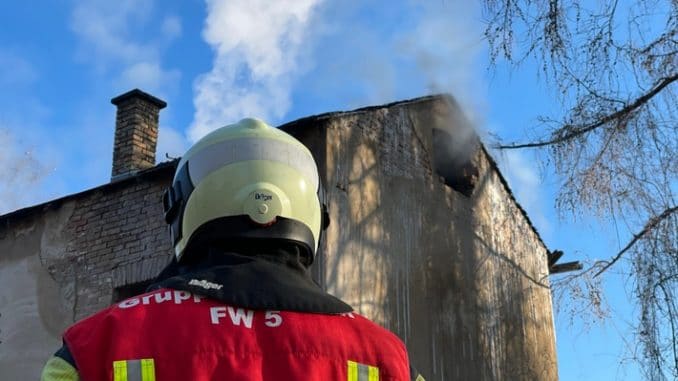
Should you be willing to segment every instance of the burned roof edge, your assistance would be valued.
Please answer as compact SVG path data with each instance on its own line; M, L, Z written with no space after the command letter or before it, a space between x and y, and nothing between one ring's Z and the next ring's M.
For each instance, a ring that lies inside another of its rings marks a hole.
M335 117L339 117L362 113L387 108L392 108L394 107L439 100L444 100L458 107L458 104L452 95L443 93L441 94L435 94L387 103L386 104L366 106L351 110L343 111L332 111L304 117L283 124L276 127L286 131L291 130L297 125L302 125L310 121L314 121L324 120Z

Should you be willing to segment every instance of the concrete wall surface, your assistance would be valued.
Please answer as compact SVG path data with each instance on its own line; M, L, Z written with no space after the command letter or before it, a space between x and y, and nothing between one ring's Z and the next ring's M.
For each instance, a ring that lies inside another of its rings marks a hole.
M435 96L383 106L304 118L281 127L299 138L311 149L318 161L332 220L313 270L319 283L363 314L397 333L408 346L413 364L429 380L557 380L553 319L545 246L506 186L491 158L463 128L465 121L449 97ZM165 163L132 177L59 200L0 217L0 374L2 379L37 379L44 361L59 347L61 331L68 325L110 304L121 287L150 279L168 262L172 252L162 216L161 191L170 183L175 163ZM445 130L453 138L448 148L470 162L473 170L460 181L470 183L470 193L447 186L435 157L440 145L435 144L433 129Z

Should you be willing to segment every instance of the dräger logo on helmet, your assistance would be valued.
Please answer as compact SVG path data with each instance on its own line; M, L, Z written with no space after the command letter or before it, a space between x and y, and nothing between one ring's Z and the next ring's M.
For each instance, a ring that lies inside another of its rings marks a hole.
M190 285L204 287L202 288L209 289L213 289L218 290L224 287L222 286L224 285L214 283L204 280L191 279L188 284Z
M272 199L272 195L270 195L263 193L255 193L255 200L259 200L268 201Z

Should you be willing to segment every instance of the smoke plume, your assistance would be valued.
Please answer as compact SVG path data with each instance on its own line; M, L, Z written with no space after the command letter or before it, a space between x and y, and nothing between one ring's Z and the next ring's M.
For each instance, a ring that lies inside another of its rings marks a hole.
M254 116L267 120L279 119L287 112L291 104L290 95L294 78L302 70L299 61L302 46L313 11L320 0L286 0L282 1L252 0L245 1L207 0L207 16L202 35L214 52L213 66L211 71L199 77L195 83L195 116L188 135L193 142L213 129L246 116Z

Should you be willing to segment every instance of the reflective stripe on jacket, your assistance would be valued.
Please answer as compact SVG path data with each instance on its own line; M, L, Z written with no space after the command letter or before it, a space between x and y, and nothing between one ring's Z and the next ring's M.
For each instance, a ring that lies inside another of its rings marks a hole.
M337 380L346 381L409 380L409 363L405 347L395 335L355 313L336 315L279 311L258 311L230 306L183 291L162 289L126 300L76 324L66 331L64 339L76 363L81 379L85 381L105 380L118 381L153 381L192 380L199 381L225 379L261 381L270 380Z

